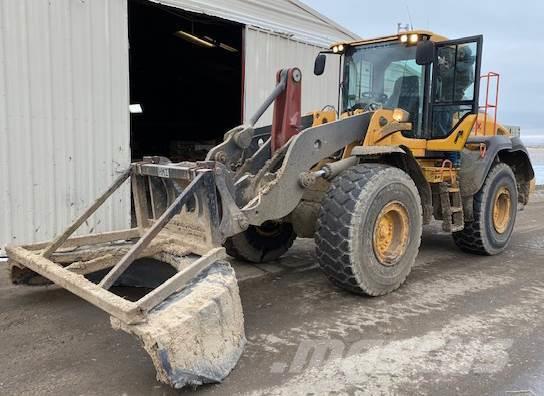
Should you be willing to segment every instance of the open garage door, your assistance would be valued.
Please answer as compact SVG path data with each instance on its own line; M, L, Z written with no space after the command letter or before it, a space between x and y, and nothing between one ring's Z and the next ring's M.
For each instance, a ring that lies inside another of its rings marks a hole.
M225 131L242 123L243 35L244 26L217 18L188 12L179 9L159 5L143 0L129 0L130 81L131 99L131 138L132 160L139 160L145 155L165 156L174 161L203 159L208 149L222 139Z

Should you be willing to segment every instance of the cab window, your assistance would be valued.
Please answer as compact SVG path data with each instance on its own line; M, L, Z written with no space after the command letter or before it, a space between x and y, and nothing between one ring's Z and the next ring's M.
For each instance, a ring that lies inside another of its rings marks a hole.
M352 48L348 50L345 56L343 90L343 111L352 111L357 109L370 110L378 108L402 108L410 114L410 121L413 127L413 133L419 135L422 129L424 94L425 67L417 65L415 61L416 46L407 46L401 42L372 44Z
M422 126L423 112L424 82L424 71L423 66L417 64L414 59L391 62L385 70L384 79L384 93L388 96L387 107L394 108L402 108L410 113L410 119L413 125L413 129L416 135L418 135Z
M434 69L434 83L432 121L431 125L433 138L442 138L448 136L460 120L467 114L476 111L474 104L477 99L475 95L475 86L477 71L477 60L478 42L471 42L439 46L437 50Z

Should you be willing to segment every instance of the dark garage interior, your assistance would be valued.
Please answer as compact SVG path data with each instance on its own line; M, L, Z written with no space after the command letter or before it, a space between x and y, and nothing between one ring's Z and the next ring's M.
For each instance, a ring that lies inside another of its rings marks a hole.
M145 155L157 155L167 157L174 161L203 159L208 148L220 141L226 131L242 122L243 114L243 25L204 15L191 13L174 8L162 6L145 0L129 0L130 84L130 99L132 105L141 105L142 112L131 113L131 147L133 160L139 160Z

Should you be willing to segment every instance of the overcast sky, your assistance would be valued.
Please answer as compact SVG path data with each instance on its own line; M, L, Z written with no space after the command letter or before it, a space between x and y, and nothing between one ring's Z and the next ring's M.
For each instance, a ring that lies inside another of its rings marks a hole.
M452 39L478 34L484 34L482 71L495 71L501 74L501 84L498 116L502 123L521 126L524 131L539 129L544 132L543 122L541 118L544 114L544 1L538 0L496 1L480 0L458 0L454 1L426 0L383 0L374 2L358 0L303 0L309 5L362 37L370 37L387 34L396 33L397 22L408 23L412 21L414 28L428 29L444 35Z

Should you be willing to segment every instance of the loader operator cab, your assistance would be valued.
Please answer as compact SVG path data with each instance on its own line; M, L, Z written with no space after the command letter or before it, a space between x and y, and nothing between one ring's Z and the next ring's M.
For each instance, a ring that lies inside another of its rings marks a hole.
M443 37L424 31L415 31L397 35L362 41L335 45L331 50L319 55L314 70L317 75L323 73L326 53L342 56L343 71L340 84L342 94L340 112L349 114L358 111L373 111L379 109L393 109L400 108L408 113L408 120L412 125L412 130L403 132L406 137L425 139L442 139L451 134L466 115L478 113L478 94L482 37L478 36L448 41Z

